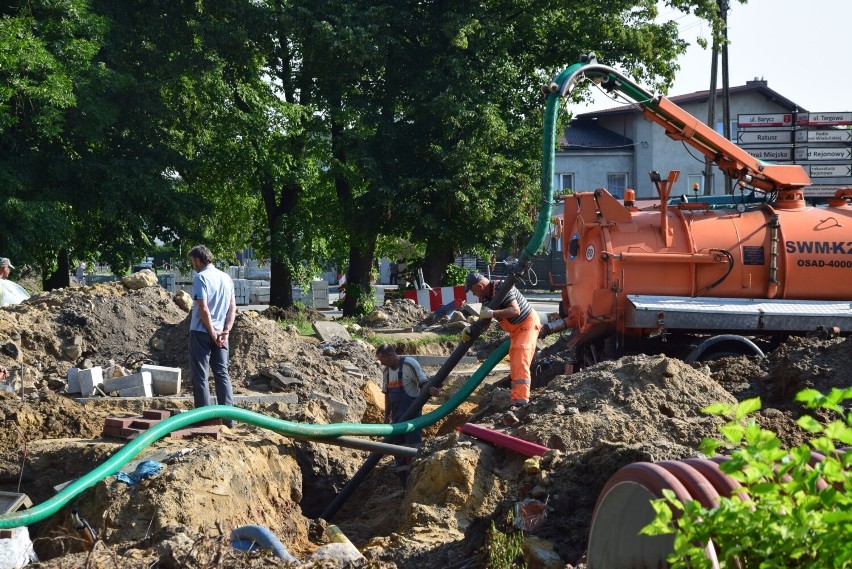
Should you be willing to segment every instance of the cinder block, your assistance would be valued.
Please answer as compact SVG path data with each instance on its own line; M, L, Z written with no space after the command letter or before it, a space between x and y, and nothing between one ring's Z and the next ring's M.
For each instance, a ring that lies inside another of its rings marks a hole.
M141 371L150 373L153 384L153 392L157 395L179 395L181 388L181 368L170 367L146 364L141 367Z
M106 393L119 392L134 388L148 386L148 392L151 391L152 378L150 373L146 372L142 372L121 377L107 378L103 381L103 388Z
M103 372L101 366L96 366L92 368L80 370L77 376L80 388L80 392L84 397L88 397L94 395L94 386L103 387Z
M67 393L79 393L81 392L78 376L80 369L75 367L69 369L67 373Z
M150 383L145 383L145 384L117 391L118 397L146 397L148 398L153 397L153 393L152 388Z

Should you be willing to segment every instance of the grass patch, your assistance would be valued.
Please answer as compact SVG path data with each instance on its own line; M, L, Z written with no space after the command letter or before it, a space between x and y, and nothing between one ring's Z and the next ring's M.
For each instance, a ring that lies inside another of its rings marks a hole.
M523 531L511 531L511 513L506 523L509 527L509 533L502 533L496 526L493 520L487 532L485 548L486 567L497 569L526 569L527 565L524 559L523 548L524 540Z
M398 350L402 349L407 353L416 353L416 348L435 344L452 343L459 343L461 340L459 334L450 335L430 336L419 338L406 338L395 335L388 335L370 334L362 338L368 343L373 346L378 346L386 343L396 346Z
M311 321L306 319L299 319L295 320L281 320L277 321L278 325L284 327L288 325L294 326L302 336L313 336L315 333Z

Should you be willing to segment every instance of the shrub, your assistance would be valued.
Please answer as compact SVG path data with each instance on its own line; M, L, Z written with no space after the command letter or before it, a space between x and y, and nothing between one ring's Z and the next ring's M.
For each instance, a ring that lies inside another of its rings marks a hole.
M852 445L852 417L840 403L852 398L852 388L834 389L827 395L811 389L800 392L796 400L834 419L823 423L806 414L796 421L800 427L813 436L807 443L786 451L774 432L761 428L750 415L761 408L760 399L750 399L734 405L716 404L704 409L705 413L725 417L729 421L720 427L723 440L735 447L729 460L720 465L721 469L743 486L743 496L723 497L715 508L705 508L695 501L681 503L670 489L663 490L664 498L653 501L656 519L641 531L648 535L674 534L674 550L668 560L672 567L711 567L703 548L712 540L722 567L805 567L809 568L848 567L852 564L852 485L849 478L852 453L837 452L836 444ZM703 439L702 452L711 457L724 442L713 439ZM812 450L826 457L809 467ZM819 491L822 480L827 485Z
M442 282L443 286L457 286L465 284L465 280L469 270L463 267L453 264L447 266Z

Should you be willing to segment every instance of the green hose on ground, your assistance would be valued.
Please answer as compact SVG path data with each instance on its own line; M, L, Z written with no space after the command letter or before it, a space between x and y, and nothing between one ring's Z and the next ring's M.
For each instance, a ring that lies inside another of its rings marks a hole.
M327 438L329 444L334 444L334 438L342 435L392 436L414 431L433 424L447 416L469 397L494 367L508 354L509 344L508 339L496 349L461 388L439 407L427 414L405 422L390 424L375 424L343 423L319 425L300 423L274 418L237 407L213 405L184 412L158 423L129 442L113 455L93 470L70 483L52 498L29 509L0 516L0 530L30 525L43 520L56 513L78 495L101 480L117 472L144 449L172 431L188 427L198 422L216 418L236 420L270 430L286 436L291 435L314 438Z

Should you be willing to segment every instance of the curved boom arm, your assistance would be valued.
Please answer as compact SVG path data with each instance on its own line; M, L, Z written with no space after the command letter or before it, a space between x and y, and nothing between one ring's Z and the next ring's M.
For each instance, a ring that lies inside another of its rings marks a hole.
M634 101L642 110L644 116L662 126L670 138L683 141L699 151L733 179L767 192L797 190L812 183L801 165L786 165L768 164L754 157L723 136L664 97L653 95L613 68L597 63L593 55L581 57L581 63L569 68L570 73L563 72L550 87L551 91L557 92L563 97L569 95L583 79L591 80L609 91L617 91Z

